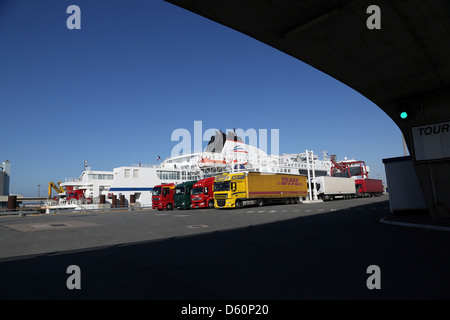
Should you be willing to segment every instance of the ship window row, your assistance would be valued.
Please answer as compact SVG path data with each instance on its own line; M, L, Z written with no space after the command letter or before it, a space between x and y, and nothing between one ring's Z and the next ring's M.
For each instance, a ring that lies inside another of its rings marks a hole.
M291 169L274 168L273 168L271 169L275 172L284 173L282 172L286 173L290 173L291 171Z
M293 163L291 164L286 164L286 166L291 167L306 167L306 166L305 164Z
M180 172L178 171L173 171L157 170L157 175L159 179L164 180L180 180Z
M181 173L182 177L182 180L199 180L200 178L200 176L194 172L190 172L182 171Z
M268 172L285 173L289 173L294 172L295 174L295 171L291 171L291 169L275 168L271 167L273 168L266 168L256 169L256 171L264 172Z
M157 170L157 176L162 180L188 180L186 181L192 180L196 180L200 179L199 175L194 172L179 171L161 170Z
M89 179L96 180L112 180L114 179L114 175L112 174L90 174L88 175Z

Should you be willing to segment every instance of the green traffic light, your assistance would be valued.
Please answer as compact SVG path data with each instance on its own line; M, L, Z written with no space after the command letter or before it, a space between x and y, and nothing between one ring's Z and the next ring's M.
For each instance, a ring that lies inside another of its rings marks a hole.
M408 116L407 112L401 112L400 116L402 119L406 119Z

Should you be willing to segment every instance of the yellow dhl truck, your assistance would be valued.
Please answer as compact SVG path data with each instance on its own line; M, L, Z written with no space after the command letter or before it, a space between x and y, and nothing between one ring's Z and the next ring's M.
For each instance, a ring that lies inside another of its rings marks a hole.
M253 205L262 206L268 203L280 202L285 203L300 203L300 197L306 197L307 193L306 176L286 174L273 174L257 172L242 172L240 173L226 173L215 177L214 186L214 204L215 208L240 208L246 205Z

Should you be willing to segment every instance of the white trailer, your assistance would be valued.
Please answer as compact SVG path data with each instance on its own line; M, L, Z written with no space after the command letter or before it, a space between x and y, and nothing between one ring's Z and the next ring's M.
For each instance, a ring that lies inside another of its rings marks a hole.
M320 177L316 177L316 181L315 186L318 198L325 200L332 200L338 198L348 199L352 198L356 196L355 180L351 178L339 177L322 176Z

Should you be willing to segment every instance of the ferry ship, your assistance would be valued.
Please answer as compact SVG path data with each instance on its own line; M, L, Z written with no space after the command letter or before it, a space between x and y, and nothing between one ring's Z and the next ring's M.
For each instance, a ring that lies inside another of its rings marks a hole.
M57 201L48 201L45 207L48 212L65 208L72 209L98 208L100 195L105 195L107 200L113 196L123 197L128 204L133 194L135 206L148 207L152 206L152 190L155 185L170 183L178 184L184 182L218 175L225 172L252 171L276 173L308 175L308 170L317 177L329 175L332 165L332 161L324 151L323 159L319 159L318 154L302 153L275 155L269 155L261 149L245 143L233 132L224 133L218 130L211 138L203 152L175 156L166 159L158 165L150 165L138 164L114 168L113 171L93 171L85 162L85 168L79 178L68 178L60 185L68 192L72 190L84 190L84 197L67 200L67 197L62 197Z

